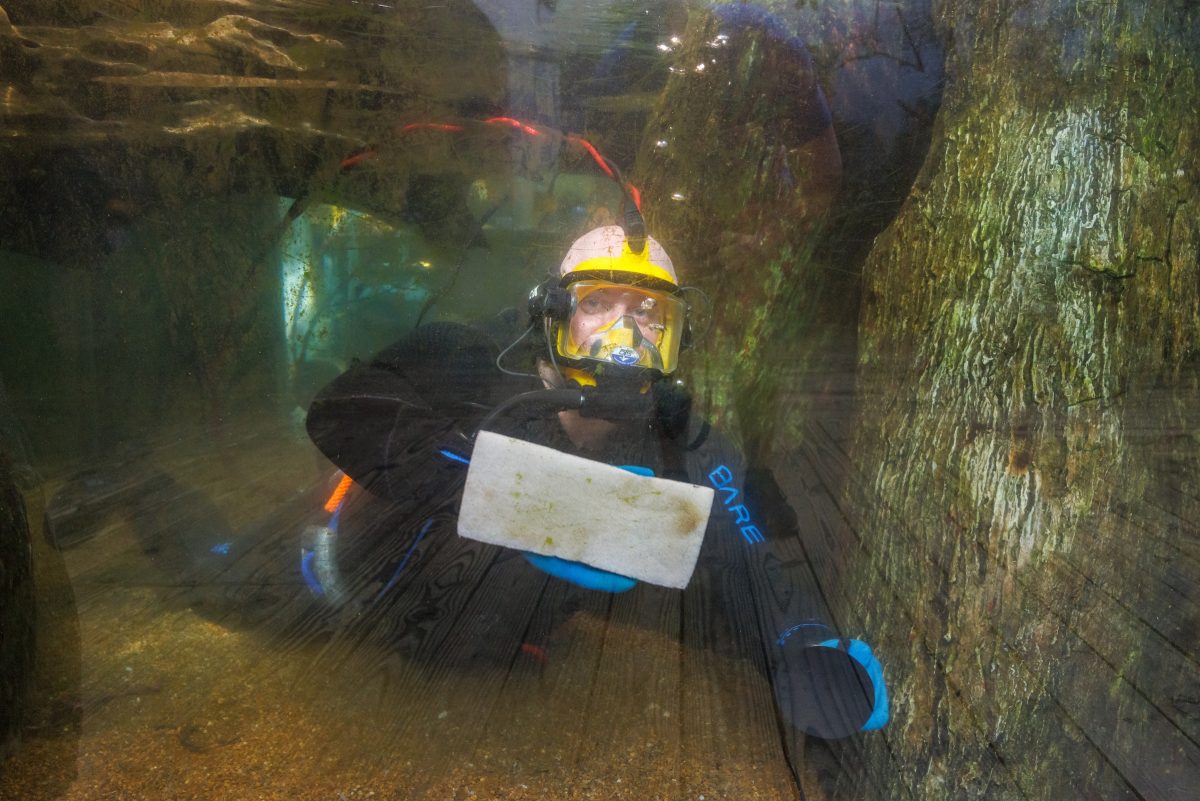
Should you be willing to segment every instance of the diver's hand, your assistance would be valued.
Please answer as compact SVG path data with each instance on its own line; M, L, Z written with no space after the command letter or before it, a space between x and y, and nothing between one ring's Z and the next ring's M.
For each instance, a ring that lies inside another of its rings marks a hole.
M825 739L837 739L883 727L889 720L889 699L881 663L863 640L828 637L829 628L820 623L808 623L792 627L785 631L769 653L772 664L772 683L780 714L794 729Z
M598 569L579 562L570 561L551 556L526 552L525 557L532 565L551 575L584 588L613 593L626 592L637 584L635 579ZM621 468L638 475L653 476L655 472L650 468L633 465L622 465Z

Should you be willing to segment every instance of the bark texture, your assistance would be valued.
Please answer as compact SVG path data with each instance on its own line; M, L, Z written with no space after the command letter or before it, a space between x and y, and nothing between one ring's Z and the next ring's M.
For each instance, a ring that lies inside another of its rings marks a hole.
M755 460L771 438L777 418L768 411L776 400L780 371L761 367L778 355L771 343L786 339L794 346L809 325L818 303L823 276L811 263L815 234L824 221L841 176L836 141L824 138L816 118L825 111L806 101L817 81L806 49L766 18L734 26L707 8L692 15L678 47L671 76L648 126L637 164L648 206L649 224L685 268L684 280L701 288L711 299L711 327L693 364L693 376L713 418L738 435Z
M740 439L752 462L764 462L781 440L795 441L810 413L811 386L790 386L795 374L810 373L830 350L852 345L858 302L858 269L873 237L894 216L921 162L939 97L942 56L927 0L882 3L875 0L848 0L797 7L784 3L703 7L692 12L683 35L661 43L671 59L670 76L651 116L636 163L636 180L643 189L650 227L675 256L685 282L700 287L711 299L711 325L689 358L691 378L711 417Z
M858 544L839 595L850 618L881 645L893 692L894 720L881 737L866 742L868 764L888 797L926 799L1193 798L1200 781L1200 669L1200 509L1198 471L1200 320L1200 93L1195 2L960 1L940 9L949 47L947 91L927 163L898 219L878 240L866 266L860 334L859 417L850 457L857 467L843 499ZM841 788L850 796L860 782L847 776Z

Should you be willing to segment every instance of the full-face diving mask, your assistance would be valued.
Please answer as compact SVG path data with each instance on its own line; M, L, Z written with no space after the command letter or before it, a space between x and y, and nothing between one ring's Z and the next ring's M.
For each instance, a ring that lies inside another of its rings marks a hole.
M671 293L600 280L585 280L572 283L566 288L570 296L570 312L566 318L556 322L555 342L557 353L565 358L653 369L667 375L676 368L685 318L685 303Z

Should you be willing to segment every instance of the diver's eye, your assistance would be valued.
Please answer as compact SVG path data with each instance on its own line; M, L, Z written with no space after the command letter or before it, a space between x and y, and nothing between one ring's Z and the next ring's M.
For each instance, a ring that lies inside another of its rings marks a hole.
M579 308L586 314L594 314L607 311L611 308L611 304L605 302L595 295L590 295L582 300L579 304Z
M662 313L653 298L647 298L632 310L633 316L640 322L658 323L662 321Z

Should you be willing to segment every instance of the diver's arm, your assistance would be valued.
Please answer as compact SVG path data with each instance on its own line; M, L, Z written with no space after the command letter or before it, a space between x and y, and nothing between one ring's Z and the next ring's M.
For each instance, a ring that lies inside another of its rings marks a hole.
M320 392L309 408L306 424L309 436L323 454L360 485L377 495L397 499L411 493L404 480L404 475L426 473L435 463L432 445L451 434L453 422L432 409L403 377L369 364L357 362Z
M760 630L780 713L796 730L826 738L837 738L882 726L888 719L888 700L880 664L864 641L845 638L837 631L805 552L797 516L770 470L746 468L737 450L718 432L712 432L690 456L690 473L701 472L705 483L715 488L713 522L707 535L721 537L724 545L734 541L744 554Z
M462 479L462 463L453 457L466 455L470 443L464 435L473 431L490 402L500 376L493 363L497 350L488 337L466 326L440 323L420 327L366 363L357 362L322 390L310 406L306 423L309 436L321 451L356 482L378 496L403 500Z

